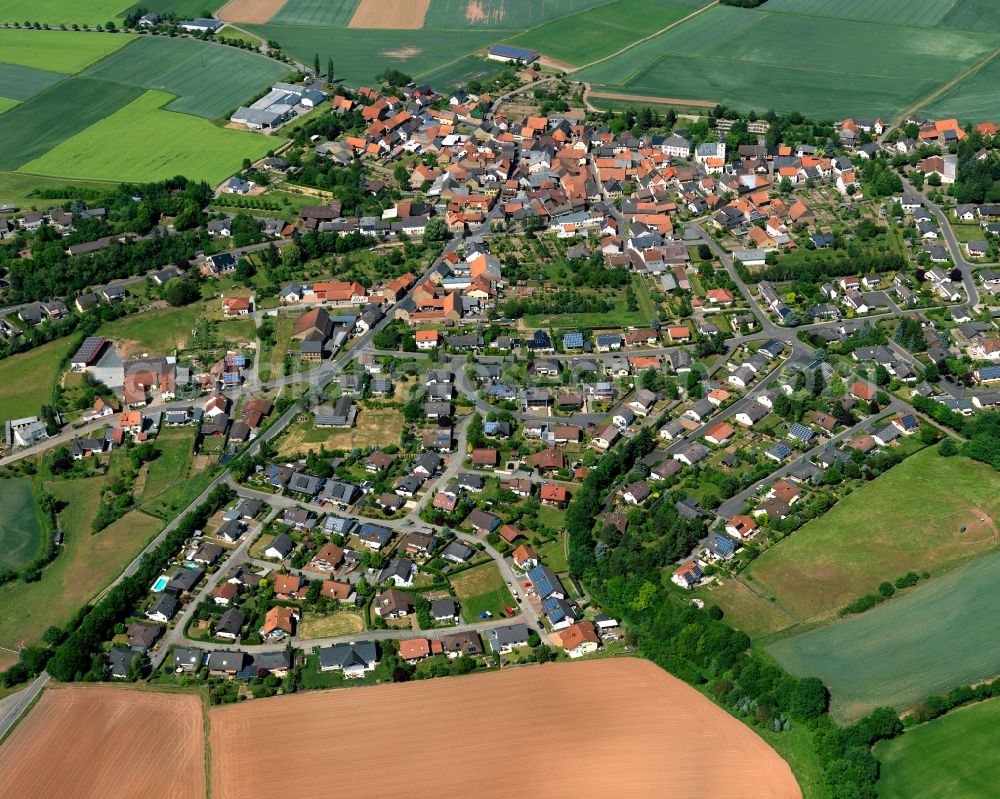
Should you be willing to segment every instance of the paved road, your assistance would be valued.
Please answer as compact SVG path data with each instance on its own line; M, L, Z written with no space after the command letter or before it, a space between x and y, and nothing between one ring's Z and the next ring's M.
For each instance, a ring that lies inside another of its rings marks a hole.
M881 410L877 417L869 417L836 435L827 441L814 447L800 456L790 461L738 494L722 503L715 511L717 518L728 519L743 512L745 502L758 494L763 487L771 484L787 474L797 465L809 460L825 447L845 440L870 427L875 419L887 414L893 414L912 409L896 397L889 404Z
M50 679L48 673L43 671L29 686L14 696L10 697L13 701L8 705L4 705L3 714L0 718L0 742L4 738L35 699Z

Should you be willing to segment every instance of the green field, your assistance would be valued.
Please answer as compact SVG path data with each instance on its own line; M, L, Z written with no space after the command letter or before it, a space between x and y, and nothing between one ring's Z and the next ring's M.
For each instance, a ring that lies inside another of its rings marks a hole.
M87 76L141 88L165 92L177 96L166 104L167 110L191 114L209 119L225 117L256 94L288 75L290 68L257 54L224 45L201 42L196 40L159 37L144 37L88 71Z
M47 153L55 147L119 110L140 96L143 90L133 87L80 77L75 77L56 84L49 89L5 113L0 119L0 141L4 141L4 147L0 148L0 169L12 171ZM74 113L66 113L70 107Z
M191 467L194 438L194 427L182 427L180 428L164 428L156 438L156 447L160 455L149 464L142 495L142 503L148 502L172 486L185 480L188 476Z
M360 0L290 0L271 18L271 22L279 24L336 27L346 27L359 4Z
M775 599L778 606L802 621L819 620L832 614L856 598L875 589L882 580L894 580L911 570L937 572L996 549L997 529L992 519L1000 519L1000 472L962 457L942 458L931 448L916 454L838 502L832 509L763 553L747 570L757 590Z
M831 691L831 712L840 720L853 721L876 707L888 704L903 711L930 694L943 692L958 685L978 682L1000 674L1000 651L993 645L1000 633L1000 553L994 553L970 565L923 584L864 613L832 625L773 642L766 649L793 675L820 677Z
M528 2L521 0L478 0L478 9L470 10L469 0L432 0L425 19L425 28L440 28L475 27L514 30L521 30L543 24L557 18L585 11L596 6L607 4L613 0L532 0Z
M0 89L5 97L22 101L27 100L59 81L63 80L65 76L59 73L10 64L0 63Z
M59 524L65 535L64 543L56 559L44 569L40 580L32 583L17 581L0 586L0 646L14 648L35 642L49 626L65 624L78 608L108 584L146 544L162 526L162 522L137 511L131 512L97 534L91 534L91 525L96 513L105 477L45 482L45 489L69 505L59 514Z
M3 509L4 519L0 527L0 568L16 570L33 560L39 549L41 528L35 506L32 484L28 479L7 479L0 481L0 505Z
M205 11L213 13L224 4L226 0L144 0L138 5L149 10L161 13L172 13L181 19L199 17L203 16Z
M67 24L92 25L101 24L119 19L132 4L126 0L47 0L40 2L29 0L0 0L0 22L39 23L54 25Z
M998 15L995 0L957 0L939 22L940 27L974 31L1000 33L1000 15Z
M486 30L401 30L355 29L269 23L265 25L244 25L246 29L264 38L277 40L290 55L304 63L311 63L317 53L324 68L328 57L333 57L336 76L354 84L368 84L386 67L402 69L416 79L472 53L485 50L497 40L496 34Z
M495 617L501 617L505 607L513 606L514 601L496 564L492 562L463 571L450 580L451 584L460 603L462 616L466 622L474 622L479 620L481 612L488 611Z
M839 0L835 4L825 0L769 0L766 9L770 12L787 12L822 17L831 17L919 27L933 27L939 23L949 10L949 3L938 0ZM978 26L970 30L983 30Z
M996 796L1000 777L1000 749L992 746L1000 721L1000 699L996 698L953 711L940 718L906 731L902 736L876 745L874 753L882 765L878 784L879 796L885 799L936 799L940 797L961 797L965 799L985 799Z
M240 169L243 158L258 159L274 147L276 140L250 133L221 129L193 116L162 110L172 95L150 90L120 110L101 120L22 167L20 171L27 173L85 179L144 182L161 180L180 175L216 184Z
M18 101L4 97L0 97L0 114L14 107L18 104Z
M509 44L536 50L545 56L576 67L610 55L640 39L662 29L693 12L704 3L695 3L684 0L617 0L580 13L559 19L506 39Z
M499 62L490 60L474 55L468 55L455 61L433 70L421 76L422 80L442 91L459 87L471 80L483 80L491 78L503 70L506 66Z
M921 113L934 118L945 118L956 117L962 124L996 120L1000 106L1000 55L986 64L980 69L945 92L931 103L920 108Z
M61 338L24 353L15 355L0 361L0 418L6 420L38 415L41 404L51 404L55 386L61 372L68 365L63 362L72 352L73 339Z
M811 116L879 115L886 118L913 104L992 53L1000 44L1000 37L990 34L969 33L838 18L819 18L805 14L773 13L769 2L763 9L751 10L718 6L655 38L579 73L578 77L592 83L596 89L643 96L653 95L689 100L720 102L742 108L796 110ZM816 35L817 26L822 26L822 36Z
M6 63L59 73L74 74L117 50L136 38L134 34L121 34L91 33L68 31L39 31L23 29L0 29L0 60ZM0 20L3 16L4 0L0 0ZM67 0L68 6L73 0Z

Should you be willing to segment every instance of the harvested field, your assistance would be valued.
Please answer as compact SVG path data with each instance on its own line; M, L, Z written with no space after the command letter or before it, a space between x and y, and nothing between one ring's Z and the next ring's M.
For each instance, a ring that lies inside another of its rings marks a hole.
M204 737L201 701L195 696L146 692L116 688L88 687L49 688L0 749L0 795L9 797L80 796L125 799L140 796L162 796L174 799L200 799L205 796Z
M387 443L401 439L404 421L402 414L394 408L361 408L357 415L354 427L341 429L327 428L316 428L309 422L291 427L288 433L279 440L278 448L279 454L288 454L318 452L323 445L328 449L352 449Z
M216 14L217 18L230 23L241 23L239 22L262 24L267 22L280 11L286 0L231 0L222 6Z
M354 28L402 29L421 29L431 0L361 0L347 27Z
M302 797L326 796L330 785L329 762L348 762L360 773L379 762L385 733L380 719L402 706L421 725L422 755L408 760L406 768L380 769L378 778L352 781L351 797L441 797L443 775L475 797L509 797L515 789L511 780L491 778L514 763L532 776L531 795L554 797L605 796L621 793L625 785L630 799L690 794L705 797L777 798L802 796L789 767L758 735L693 689L644 659L610 659L576 663L551 664L465 677L300 694L211 709L212 796L217 799L284 794ZM524 735L525 714L511 703L511 697L529 697L532 716L546 718L551 728L545 737ZM570 761L602 765L588 769L585 783L567 777L566 770L552 764ZM453 724L456 716L490 720L470 736L466 726ZM273 729L296 728L296 736L273 736ZM727 764L725 769L703 767L708 758ZM273 768L275 762L296 764L295 769ZM347 727L350 736L333 734ZM264 746L270 756L259 757Z

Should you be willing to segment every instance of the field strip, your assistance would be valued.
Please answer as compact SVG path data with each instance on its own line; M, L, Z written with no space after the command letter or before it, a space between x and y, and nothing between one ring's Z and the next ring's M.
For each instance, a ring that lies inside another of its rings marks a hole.
M924 98L911 108L905 110L897 119L893 121L889 127L894 127L898 125L900 121L910 114L931 103L943 94L958 84L978 71L996 57L1000 52L1000 48L996 48L992 53L981 60L968 69L951 80L927 97Z
M588 68L604 62L615 57L680 25L703 13L717 4L716 0L712 2L686 16L647 36L632 42L626 46L615 52L596 60L568 71L573 72Z
M588 101L591 98L631 101L643 103L652 103L668 105L682 105L694 107L714 108L718 103L717 101L703 100L685 100L677 98L664 98L652 96L634 95L613 92L595 91L591 90L589 84L585 84L586 88L584 98L588 109L595 111L600 110L591 106Z

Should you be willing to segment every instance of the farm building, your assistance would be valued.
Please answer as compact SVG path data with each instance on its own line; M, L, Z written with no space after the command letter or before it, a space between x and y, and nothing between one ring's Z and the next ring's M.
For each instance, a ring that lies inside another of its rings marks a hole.
M488 55L488 59L507 63L520 61L526 64L531 64L539 58L539 53L528 49L509 46L507 45L498 44L489 48Z

